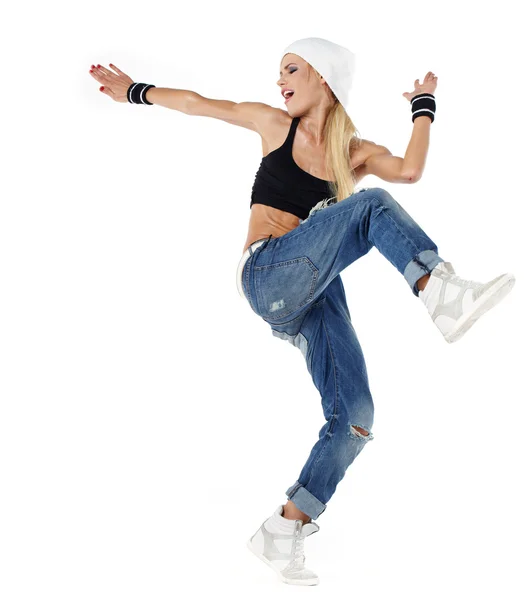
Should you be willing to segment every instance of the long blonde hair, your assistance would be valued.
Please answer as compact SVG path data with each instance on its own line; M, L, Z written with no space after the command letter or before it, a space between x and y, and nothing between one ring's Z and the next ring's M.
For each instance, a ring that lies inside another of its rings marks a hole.
M327 116L323 132L323 136L326 141L325 154L325 164L327 173L333 173L329 186L333 195L338 202L350 196L354 191L356 184L356 179L354 175L354 169L350 168L351 162L350 157L352 152L361 144L361 137L358 130L340 102L329 87L330 92L334 102ZM308 62L307 64L310 69L321 76Z

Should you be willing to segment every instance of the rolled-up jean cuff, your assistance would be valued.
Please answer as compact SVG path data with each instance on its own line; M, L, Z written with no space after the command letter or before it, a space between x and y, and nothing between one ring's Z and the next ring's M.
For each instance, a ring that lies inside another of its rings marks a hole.
M286 492L288 499L293 501L297 508L309 516L313 520L318 518L321 513L323 513L327 505L321 502L302 485L297 480Z
M418 296L419 292L417 282L420 278L430 273L437 264L445 261L433 250L423 250L414 257L406 266L403 274L405 278L412 290L414 295Z

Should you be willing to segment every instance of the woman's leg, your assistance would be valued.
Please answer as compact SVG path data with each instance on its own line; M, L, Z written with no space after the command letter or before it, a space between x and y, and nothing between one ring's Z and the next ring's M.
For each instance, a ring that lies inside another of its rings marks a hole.
M315 384L321 395L326 422L297 481L287 491L290 502L284 516L316 518L323 510L349 465L373 436L370 431L374 411L363 354L350 318L340 272L375 246L404 275L414 294L418 296L418 282L443 260L437 255L437 247L400 205L382 188L370 188L356 193L339 203L311 211L309 218L296 229L257 248L244 266L242 283L243 291L254 311L270 324L273 334L291 343L302 351Z
M353 194L342 201L314 211L295 229L260 246L246 263L243 275L243 289L254 311L269 322L279 324L286 322L300 314L305 307L320 297L334 278L348 266L365 254L374 246L404 276L414 295L418 297L418 280L430 273L437 264L444 261L438 254L437 246L396 200L386 191L381 188L367 188Z
M341 277L337 275L327 287L322 298L304 316L298 334L310 341L304 350L307 367L320 394L325 422L319 432L319 436L297 480L286 492L287 496L298 510L315 520L325 509L327 503L334 493L338 483L344 476L347 469L368 442L373 439L372 429L374 409L363 352L351 321Z

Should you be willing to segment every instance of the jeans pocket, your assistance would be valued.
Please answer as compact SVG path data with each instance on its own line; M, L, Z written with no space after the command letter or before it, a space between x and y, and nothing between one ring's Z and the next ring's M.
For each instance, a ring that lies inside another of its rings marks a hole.
M303 307L313 298L318 278L318 270L307 256L300 257L267 265L254 267L254 284L258 314L264 318L275 320L284 318Z

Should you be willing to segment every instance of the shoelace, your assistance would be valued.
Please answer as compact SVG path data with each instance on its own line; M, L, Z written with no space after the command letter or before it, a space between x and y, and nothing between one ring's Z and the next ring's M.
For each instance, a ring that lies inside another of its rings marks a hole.
M300 534L302 525L301 522L296 522L294 533L293 546L292 550L293 558L289 564L288 570L301 571L303 567L305 561L304 550L304 544L305 536Z
M481 282L470 280L464 279L454 274L448 274L449 276L446 281L450 281L455 284L463 286L475 287L475 288L480 286Z

